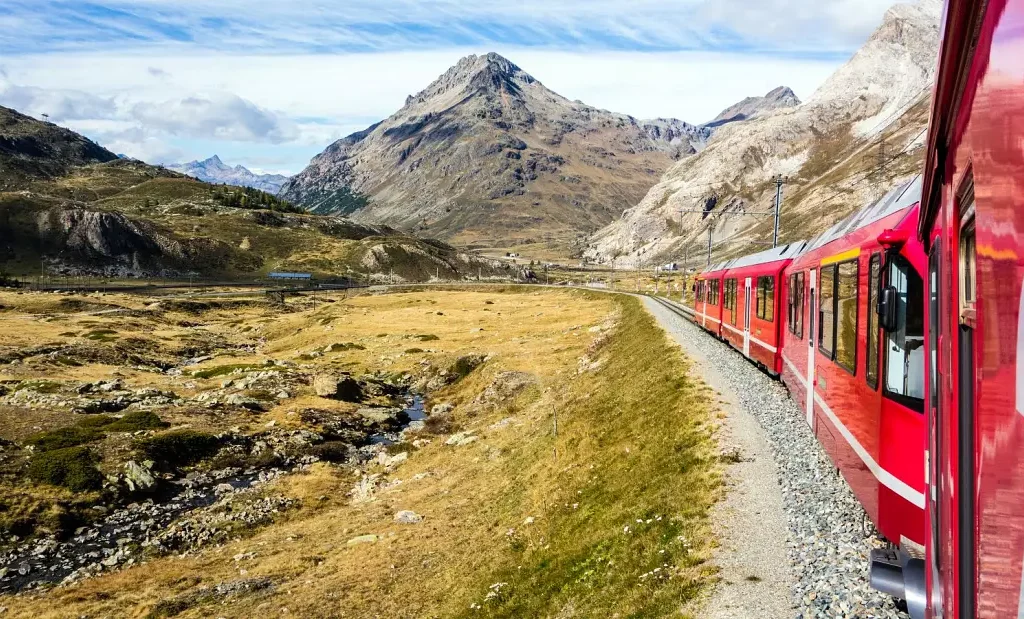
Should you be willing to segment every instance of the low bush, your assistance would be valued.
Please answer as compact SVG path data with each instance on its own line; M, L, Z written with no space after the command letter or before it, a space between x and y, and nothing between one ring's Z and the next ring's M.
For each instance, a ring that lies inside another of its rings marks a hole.
M28 477L36 482L65 487L75 492L101 489L103 481L103 476L95 465L98 461L98 456L88 447L77 446L36 453L30 459L28 470Z
M42 452L74 447L99 440L104 437L103 432L94 427L71 426L48 431L40 432L29 437L25 442Z
M351 446L347 443L340 441L328 441L312 446L309 450L309 454L327 462L339 463L346 461L351 451Z
M417 339L422 342L431 341L436 341L440 339L438 336L431 334L421 334L413 337Z
M107 430L118 432L130 432L142 430L167 428L170 424L162 420L157 414L151 411L133 411L126 414L120 419L114 421L104 428Z
M220 442L215 436L192 430L178 430L160 434L137 441L135 446L146 458L173 466L183 466L195 463L212 456L218 451Z
M82 416L77 422L77 426L84 428L95 428L93 429L103 428L117 421L117 418L103 414L88 414Z

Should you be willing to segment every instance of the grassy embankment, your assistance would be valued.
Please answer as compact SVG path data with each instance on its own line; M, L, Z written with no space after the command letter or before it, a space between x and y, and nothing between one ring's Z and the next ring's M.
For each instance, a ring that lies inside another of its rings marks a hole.
M375 469L368 500L354 502L347 495L361 474L326 463L280 481L274 489L302 500L302 507L249 537L189 556L164 558L66 588L0 600L11 616L111 616L250 617L269 613L303 617L536 616L678 616L714 578L708 509L720 493L721 480L713 443L712 392L687 378L686 363L637 300L574 292L474 293L420 293L358 298L284 316L265 326L266 354L292 353L311 342L323 343L328 326L367 347L344 352L350 366L386 366L397 372L434 357L473 350L492 354L484 365L432 398L455 404L450 431L472 432L479 440L462 446L445 445L446 435L424 437L432 441L415 451L408 445L409 459L393 470ZM536 384L504 402L480 398L501 372L527 372ZM215 585L265 578L264 585L224 596ZM419 525L395 524L393 514L407 508L425 516ZM409 343L414 333L436 334L438 340ZM374 542L349 544L363 534L378 536ZM283 410L267 413L284 424L289 418ZM383 323L394 329L384 337Z

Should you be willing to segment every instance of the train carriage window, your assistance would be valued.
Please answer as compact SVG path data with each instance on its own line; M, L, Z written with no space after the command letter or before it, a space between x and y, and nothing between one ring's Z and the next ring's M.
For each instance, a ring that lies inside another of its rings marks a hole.
M835 343L835 363L855 375L856 371L856 356L859 282L859 260L853 260L836 264L838 275L836 283L836 308L835 321L837 333Z
M711 284L711 293L712 297L711 304L715 305L719 305L720 296L719 292L720 280L714 280Z
M834 318L835 306L835 265L822 266L820 272L819 293L819 314L818 347L821 353L830 359L834 359L835 341L835 322Z
M773 276L759 276L757 282L756 305L756 314L758 318L770 322L774 322L774 299L775 293L774 289L775 279Z
M866 382L873 390L877 389L878 383L879 349L879 329L876 309L878 301L878 294L881 266L880 253L871 254L869 265L868 286L867 319Z
M789 293L788 318L789 330L799 338L803 339L804 293L804 272L798 272L790 276Z
M923 412L924 384L924 336L923 313L924 296L922 279L904 257L897 255L888 260L888 284L896 290L896 328L886 334L885 395L903 402L909 407Z

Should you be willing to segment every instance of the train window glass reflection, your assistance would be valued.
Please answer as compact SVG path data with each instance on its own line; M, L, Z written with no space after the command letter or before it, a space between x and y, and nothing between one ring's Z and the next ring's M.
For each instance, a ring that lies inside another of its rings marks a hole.
M803 318L804 276L803 272L791 274L789 281L788 306L787 318L790 332L802 339L803 335Z
M757 282L757 299L756 314L758 318L770 322L774 321L774 277L770 276L759 276Z
M831 359L833 358L835 335L834 306L835 290L835 266L823 266L820 271L819 296L819 316L818 347L822 354Z
M879 331L877 315L878 291L880 271L880 253L875 253L870 257L868 280L868 300L866 309L867 319L866 381L873 390L877 389L878 383L879 349Z
M923 412L924 384L924 366L923 281L903 257L895 256L888 263L888 284L896 289L896 329L886 334L886 350L885 387L887 395L908 400L907 404Z
M837 265L838 275L837 281L836 312L835 319L837 331L835 354L835 360L838 365L855 375L856 360L859 278L859 264L856 260L841 263Z

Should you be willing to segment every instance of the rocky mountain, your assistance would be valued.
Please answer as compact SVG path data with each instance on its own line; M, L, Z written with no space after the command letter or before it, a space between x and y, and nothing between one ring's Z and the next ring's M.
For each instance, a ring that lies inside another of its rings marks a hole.
M0 107L0 274L38 274L42 266L48 274L99 275L122 277L199 275L250 279L273 269L309 271L323 277L391 278L393 272L397 281L423 281L439 275L444 279L512 274L506 267L466 254L445 243L415 237L384 226L355 223L343 217L312 215L276 197L256 189L209 184L166 169L130 159L122 159L73 132Z
M793 107L757 112L747 120L720 126L704 150L674 164L638 203L590 239L585 255L596 262L620 260L619 264L683 258L689 253L693 265L703 264L709 229L713 240L715 258L740 254L771 240L772 218L756 214L772 210L776 176L784 176L781 241L805 239L826 229L854 209L878 197L919 170L928 114L928 103L938 47L941 4L938 0L923 0L917 4L893 6L868 41L805 102ZM724 112L719 119L743 114L750 109L741 104ZM768 98L787 100L786 92L773 91Z
M75 166L115 160L118 156L76 133L48 122L40 121L0 105L0 190L14 185L28 178L50 178L62 175Z
M332 144L283 187L281 195L316 212L349 214L356 219L421 230L460 241L494 245L550 235L567 236L601 227L619 216L624 206L637 203L673 161L703 150L714 130L673 119L641 120L571 101L556 93L504 57L492 54L465 57L425 89L409 98L398 112L381 122Z
M800 100L790 88L781 86L760 97L748 97L724 110L714 119L703 126L708 127L717 127L728 123L750 119L762 113L782 108L794 107L800 104Z
M287 181L288 177L280 174L255 174L240 164L232 167L223 163L219 156L215 155L203 161L193 161L182 164L168 164L166 168L206 182L218 184L225 184L258 189L275 195L280 192L281 186Z

